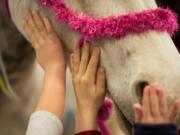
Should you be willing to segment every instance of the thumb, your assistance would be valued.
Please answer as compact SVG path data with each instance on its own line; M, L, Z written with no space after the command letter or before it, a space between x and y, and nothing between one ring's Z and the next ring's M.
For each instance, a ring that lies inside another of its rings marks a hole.
M133 109L134 107L134 111L135 123L140 123L141 122L143 113L142 112L142 106L141 105L137 103L138 104L134 104Z

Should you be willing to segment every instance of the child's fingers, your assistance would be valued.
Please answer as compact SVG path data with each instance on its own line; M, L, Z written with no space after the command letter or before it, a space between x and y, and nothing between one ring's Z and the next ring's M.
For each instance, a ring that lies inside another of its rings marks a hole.
M33 43L37 42L38 34L37 35L35 24L33 20L32 13L30 12L28 12L25 23L25 28L24 26L26 33L27 31L28 36L32 43ZM35 47L34 45L33 47Z
M171 111L170 118L170 122L174 122L180 110L180 101L175 101L173 104L172 113Z
M105 69L102 67L100 67L97 72L96 88L96 93L103 94L105 94L105 79L106 81L105 73Z
M47 17L45 17L43 18L46 29L48 33L52 33L53 32L53 28L51 23Z
M33 42L33 34L31 34L31 31L29 27L28 28L28 24L27 21L24 21L23 24L24 29L30 41Z
M95 47L93 50L90 61L88 65L87 70L86 72L88 77L93 81L95 80L95 78L98 62L99 62L100 50L99 48Z
M133 108L134 108L135 124L136 123L141 123L141 122L143 115L142 110L142 106L139 104L134 104Z
M89 48L90 48L89 44L87 44L83 46L83 49L81 59L79 71L80 74L84 74L86 71L89 59Z
M39 14L38 12L34 11L32 11L33 18L36 26L37 32L41 33L45 32L45 28L46 30L44 22L42 18Z
M157 91L158 95L159 99L158 97L159 101L159 105L160 111L163 116L166 116L168 114L167 101L166 96L163 89L158 88Z
M73 69L74 74L77 74L79 71L80 57L80 50L79 45L77 45L74 50L73 59L73 63L72 61L73 65L74 71Z
M32 16L32 13L30 12L29 11L26 18L27 26L31 31L32 34L36 32L36 26Z
M160 116L159 102L159 98L158 100L159 97L158 98L156 87L152 86L150 86L150 103L152 116L156 119L158 119Z
M146 118L150 118L151 117L150 106L150 97L149 90L150 86L146 86L148 87L145 87L143 95L143 117Z

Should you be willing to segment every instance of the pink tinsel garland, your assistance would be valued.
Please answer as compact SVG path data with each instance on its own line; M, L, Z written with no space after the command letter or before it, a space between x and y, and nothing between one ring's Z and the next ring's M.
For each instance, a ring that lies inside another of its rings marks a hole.
M111 135L111 134L105 123L109 118L111 114L113 106L112 100L108 98L105 98L104 102L98 113L97 119L98 121L98 126L102 133L102 135Z
M105 18L95 19L89 16L82 13L78 13L66 7L66 6L63 1L64 0L40 0L41 4L49 8L49 9L54 11L59 20L68 24L73 30L78 32L82 34L83 40L89 40L103 38L122 38L129 34L130 33L140 33L144 32L148 30L165 31L169 33L172 36L178 29L177 16L171 10L167 9L158 8L156 9L152 9L140 12L122 15L115 17L117 16L112 16Z

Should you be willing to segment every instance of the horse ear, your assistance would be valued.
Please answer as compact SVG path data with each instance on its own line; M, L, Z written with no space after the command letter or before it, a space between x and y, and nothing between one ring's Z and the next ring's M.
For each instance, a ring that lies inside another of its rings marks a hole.
M12 89L8 79L7 76L4 66L3 61L1 56L1 52L0 54L0 90L8 97L13 98L17 98L17 97L13 90Z

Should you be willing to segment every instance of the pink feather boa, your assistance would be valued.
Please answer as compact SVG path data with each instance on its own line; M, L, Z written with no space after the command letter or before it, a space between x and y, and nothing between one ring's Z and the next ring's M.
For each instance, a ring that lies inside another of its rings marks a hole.
M64 4L63 0L40 0L40 3L56 13L57 18L61 21L68 24L74 31L79 32L82 36L83 41L88 41L93 39L108 38L116 38L120 39L131 33L140 33L148 31L148 30L165 31L169 33L172 36L178 29L177 17L175 13L168 9L164 9L160 8L147 10L141 12L133 13L126 14L118 16L112 16L105 18L95 19L83 13L78 13L70 9Z

